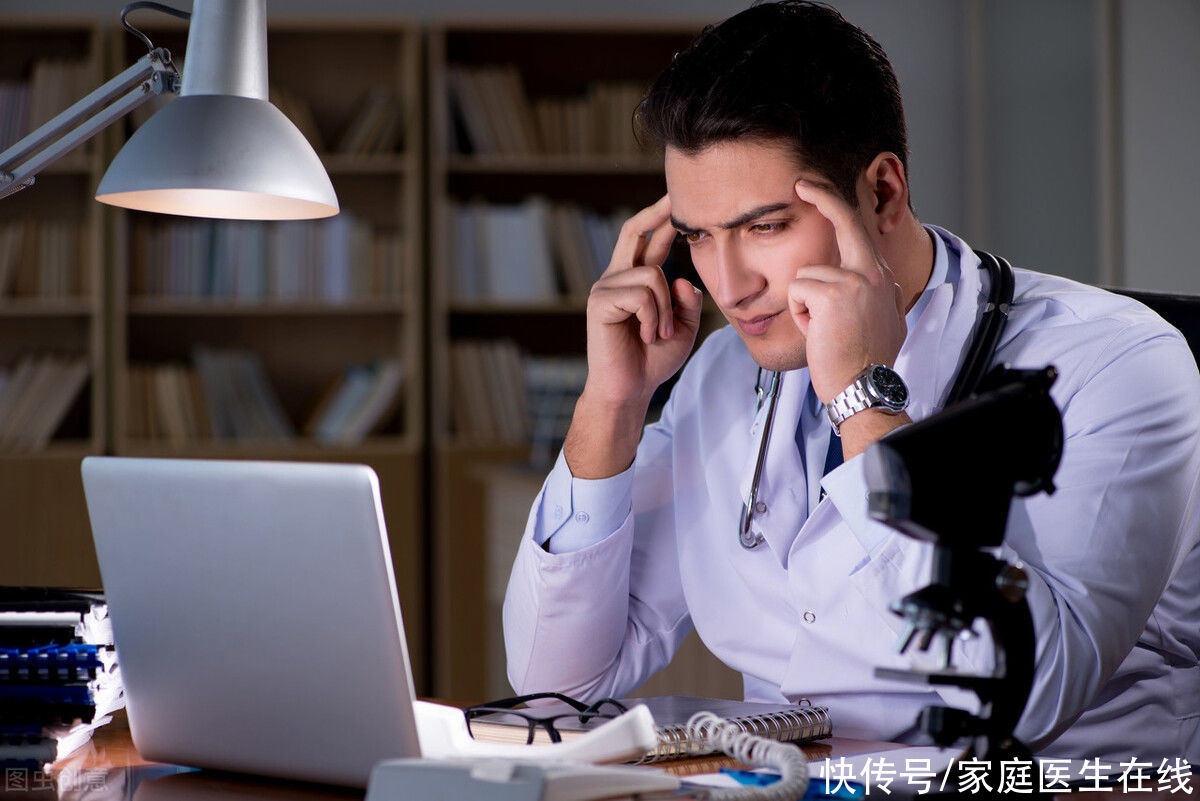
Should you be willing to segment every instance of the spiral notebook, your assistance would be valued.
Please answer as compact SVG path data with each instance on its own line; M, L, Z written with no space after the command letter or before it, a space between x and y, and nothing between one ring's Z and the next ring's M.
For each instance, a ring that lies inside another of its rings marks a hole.
M656 748L638 761L645 763L696 757L714 753L688 738L685 727L688 719L697 712L706 710L738 726L742 731L785 742L802 743L828 738L833 733L828 707L747 702L687 696L655 696L622 700L628 706L642 703L648 706L657 724L659 742ZM527 736L527 727L505 720L501 714L479 717L472 722L472 731L476 739L509 743L525 743ZM594 719L587 723L559 719L555 725L565 741L603 722ZM536 707L537 715L547 717L572 712L566 705L555 702ZM534 743L549 743L549 737L543 728L537 728Z

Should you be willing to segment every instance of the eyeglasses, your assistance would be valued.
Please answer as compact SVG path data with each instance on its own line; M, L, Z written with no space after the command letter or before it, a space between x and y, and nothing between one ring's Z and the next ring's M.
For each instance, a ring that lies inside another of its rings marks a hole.
M495 732L494 725L520 728L524 727L527 733L525 744L532 744L539 728L544 730L551 743L562 743L562 736L556 724L561 725L568 731L584 728L592 721L612 719L627 711L626 706L612 698L601 699L590 705L559 693L544 692L500 700L463 709L469 732L473 738L491 739L485 735ZM557 712L557 705L550 707L550 714L538 714L538 709L519 709L515 708L538 700L555 700L569 707L573 711Z

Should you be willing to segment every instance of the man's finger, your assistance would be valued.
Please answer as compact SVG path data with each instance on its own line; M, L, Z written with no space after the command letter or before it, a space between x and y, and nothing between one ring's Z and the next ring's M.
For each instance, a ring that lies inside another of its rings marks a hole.
M643 264L661 266L666 259L677 234L669 219L656 228L650 236L642 238L645 245L644 252L639 256L635 254L635 264Z
M628 269L640 263L639 257L644 251L646 244L645 234L650 233L669 221L670 213L669 197L665 195L654 204L643 209L629 219L623 224L606 273Z
M600 305L600 312L595 319L604 324L623 324L631 318L636 319L639 330L639 337L647 346L657 341L659 321L658 305L650 289L644 285L604 289L593 296Z
M797 269L793 279L809 279L831 283L842 283L848 280L859 280L856 276L852 278L844 269L827 265L807 265Z
M841 258L841 267L865 274L869 271L877 271L877 261L874 247L861 221L849 204L831 187L801 180L795 184L795 191L800 199L815 206L822 215L831 222L834 228Z
M661 268L655 265L640 265L627 270L619 271L602 279L604 288L647 287L653 295L658 311L658 335L667 338L673 335L673 318L670 287Z
M684 278L678 278L671 285L673 296L675 300L674 309L676 317L682 322L690 326L698 325L701 318L703 306L703 295L701 291Z

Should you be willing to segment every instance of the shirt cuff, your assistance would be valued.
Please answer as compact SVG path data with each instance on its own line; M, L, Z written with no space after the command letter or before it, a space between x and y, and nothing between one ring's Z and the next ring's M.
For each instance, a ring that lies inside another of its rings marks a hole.
M554 554L576 552L597 544L617 530L629 515L632 507L633 466L612 477L594 480L577 478L572 475L561 451L543 490L533 541Z

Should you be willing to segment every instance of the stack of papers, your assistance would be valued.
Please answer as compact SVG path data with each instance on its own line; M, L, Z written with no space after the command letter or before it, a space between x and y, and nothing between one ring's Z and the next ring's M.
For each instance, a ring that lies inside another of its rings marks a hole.
M107 607L99 594L36 588L0 587L0 709L0 767L38 767L62 759L89 741L95 729L111 720L111 714L124 706L124 695Z

